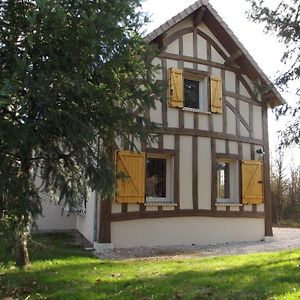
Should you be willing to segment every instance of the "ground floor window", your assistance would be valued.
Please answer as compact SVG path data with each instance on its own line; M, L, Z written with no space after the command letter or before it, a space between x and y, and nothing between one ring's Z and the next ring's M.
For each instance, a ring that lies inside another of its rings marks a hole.
M173 197L172 198L173 182L172 177L173 169L173 161L172 156L166 156L154 155L148 154L146 162L146 188L145 186L146 200L148 202L171 202Z
M217 203L240 203L239 196L239 165L237 160L223 159L222 158L217 160Z

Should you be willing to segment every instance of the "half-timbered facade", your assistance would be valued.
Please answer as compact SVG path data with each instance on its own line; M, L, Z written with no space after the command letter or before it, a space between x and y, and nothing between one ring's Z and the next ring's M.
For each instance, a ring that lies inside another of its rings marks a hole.
M271 83L213 8L205 0L197 2L165 23L147 36L149 43L161 50L160 55L153 60L153 64L160 66L157 76L163 87L162 99L157 100L156 108L146 112L152 121L158 123L157 139L150 145L137 145L139 151L133 152L121 143L115 153L116 170L127 175L122 179L118 179L118 195L110 201L98 201L94 194L88 206L86 215L74 217L74 226L98 246L112 245L120 247L190 244L194 243L201 244L258 240L272 234L270 207L268 131L267 112L269 108L282 104L283 100L276 90L270 87Z

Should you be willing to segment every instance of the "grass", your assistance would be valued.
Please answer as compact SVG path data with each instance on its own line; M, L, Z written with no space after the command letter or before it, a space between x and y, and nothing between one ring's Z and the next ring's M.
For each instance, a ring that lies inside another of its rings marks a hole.
M7 297L22 299L137 299L223 299L300 299L300 250L262 254L217 257L213 258L196 258L186 259L182 258L166 259L155 258L134 260L103 260L93 257L82 249L82 247L74 245L71 236L61 234L36 236L31 247L32 266L26 270L15 269L12 262L0 265L0 299Z

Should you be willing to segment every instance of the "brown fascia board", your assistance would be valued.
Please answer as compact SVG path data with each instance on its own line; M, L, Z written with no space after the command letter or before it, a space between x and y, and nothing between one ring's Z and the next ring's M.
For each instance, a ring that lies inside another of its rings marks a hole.
M248 77L254 82L258 82L263 85L270 87L269 91L263 98L273 107L287 103L282 97L265 74L242 44L223 20L209 3L207 0L199 0L172 18L150 33L145 37L148 42L155 42L155 40L159 40L159 37L172 27L184 19L203 6L206 6L207 10L203 17L203 21L218 40L228 52L230 55L234 53L239 49L244 54L235 61L245 72Z
M243 55L235 61L245 72L248 77L254 82L257 82L270 88L270 91L265 95L264 99L270 103L271 107L273 107L284 104L286 103L280 94L273 85L272 83L252 57L228 26L217 13L211 5L207 4L208 11L204 16L203 21L212 32L227 51L231 54L235 52L238 48L242 51Z

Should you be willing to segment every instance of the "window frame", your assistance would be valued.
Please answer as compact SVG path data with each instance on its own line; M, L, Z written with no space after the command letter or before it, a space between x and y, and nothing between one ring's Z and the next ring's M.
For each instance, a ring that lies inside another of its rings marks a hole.
M241 162L237 155L223 154L216 154L215 165L216 171L214 180L215 184L216 192L215 205L241 205ZM217 164L220 162L229 163L229 179L225 183L229 184L229 197L223 198L218 198L218 173Z
M146 164L145 171L145 203L174 203L174 175L173 177L174 171L174 154L172 153L159 153L147 152L146 155L146 159L145 163L147 164L147 159L151 158L156 159L165 159L166 161L166 176L165 180L166 184L166 197L148 197L146 194L146 190L147 170L147 166Z
M206 113L210 114L211 113L210 108L210 91L209 76L209 72L197 70L187 68L183 68L183 108L181 108L185 111L197 112L202 113ZM185 79L199 82L199 90L198 107L200 108L193 108L185 106L185 99L184 95L185 87L184 81ZM206 105L206 109L201 109L200 106L201 108L200 101L202 96L203 98L205 94L206 97L205 102L207 102L202 105ZM200 89L201 81L205 81L204 86L205 90L201 96Z

